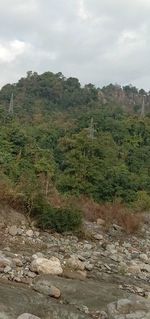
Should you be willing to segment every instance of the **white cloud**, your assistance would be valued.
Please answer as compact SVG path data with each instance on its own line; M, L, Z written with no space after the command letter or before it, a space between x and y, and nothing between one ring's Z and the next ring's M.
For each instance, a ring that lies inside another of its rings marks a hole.
M101 86L111 82L117 82L121 84L130 83L134 85L142 86L149 89L150 77L150 65L149 61L150 51L150 0L40 0L6 0L0 2L0 63L1 67L0 82L4 84L10 81L15 81L28 70L43 72L47 70L55 72L61 71L67 76L75 76L79 78L82 83L91 82Z
M88 12L85 6L85 1L83 0L78 0L79 2L79 11L78 12L79 16L82 20L86 20L91 17L90 13Z
M0 43L0 63L9 63L13 61L19 56L23 54L27 49L30 46L22 41L16 40L12 40L12 41L5 43Z

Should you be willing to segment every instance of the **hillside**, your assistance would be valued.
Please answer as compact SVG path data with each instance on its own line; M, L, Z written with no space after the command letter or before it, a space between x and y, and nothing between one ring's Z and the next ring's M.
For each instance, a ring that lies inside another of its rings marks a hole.
M52 203L56 206L60 206L62 201L70 196L90 198L98 203L107 202L119 202L141 207L141 209L148 209L150 204L150 95L143 90L138 90L134 87L130 86L121 87L112 85L100 89L91 84L82 87L78 79L74 78L66 78L60 73L55 74L48 72L40 75L28 71L26 78L22 78L15 84L7 84L0 90L0 123L1 127L0 134L0 196L2 200L30 211L37 199L42 198L47 202Z

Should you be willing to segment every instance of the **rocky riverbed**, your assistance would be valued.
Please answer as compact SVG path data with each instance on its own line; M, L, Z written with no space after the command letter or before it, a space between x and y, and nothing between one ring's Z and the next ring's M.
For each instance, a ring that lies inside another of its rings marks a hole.
M135 319L150 318L150 233L149 222L144 224L140 233L136 235L126 235L118 225L113 225L106 231L104 226L104 221L98 219L97 223L85 223L86 232L89 236L85 239L80 239L70 234L61 235L48 232L43 232L28 224L26 220L18 215L19 217L15 219L11 218L9 221L1 220L0 229L0 319L10 318L13 319L34 319L30 314L42 319L73 318L71 319L90 318Z

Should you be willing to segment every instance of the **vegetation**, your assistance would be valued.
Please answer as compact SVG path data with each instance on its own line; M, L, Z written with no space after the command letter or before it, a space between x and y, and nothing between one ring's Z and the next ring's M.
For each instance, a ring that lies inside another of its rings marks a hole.
M123 203L134 207L138 206L145 210L150 209L150 102L149 94L143 90L139 91L131 86L122 87L110 85L101 89L89 84L82 87L77 78L66 78L60 73L55 74L48 72L40 75L28 71L26 78L19 79L18 83L5 85L0 92L0 198L14 206L20 206L29 213L32 213L38 198L42 198L46 204L51 205L53 201L58 203L54 205L61 210L49 208L48 213L42 215L41 223L54 227L54 210L56 215L55 229L62 231L62 227L70 223L70 210L66 209L63 202L72 197L79 198L85 196L98 203L115 202ZM62 214L66 215L65 224L62 226ZM145 103L145 109L140 112L143 105L143 95ZM78 216L75 212L75 219L78 225ZM72 229L74 222L66 230Z

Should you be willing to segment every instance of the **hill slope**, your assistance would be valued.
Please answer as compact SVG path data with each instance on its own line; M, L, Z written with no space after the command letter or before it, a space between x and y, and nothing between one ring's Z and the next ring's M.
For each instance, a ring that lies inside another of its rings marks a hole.
M3 200L22 203L29 208L37 197L41 196L50 201L51 197L58 197L62 195L88 196L99 202L113 201L115 200L130 203L143 199L149 203L150 185L150 95L143 90L139 91L131 86L122 87L110 85L101 89L95 87L91 84L81 87L79 80L75 78L65 78L61 73L55 74L48 72L40 75L28 71L27 77L19 80L16 84L4 86L0 92L0 166L1 170L0 183L0 195Z

